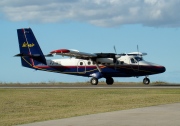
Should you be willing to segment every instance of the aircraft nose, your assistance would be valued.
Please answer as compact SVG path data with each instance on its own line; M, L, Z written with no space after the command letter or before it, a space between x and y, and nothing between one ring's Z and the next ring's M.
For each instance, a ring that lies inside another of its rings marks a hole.
M165 72L166 70L167 69L163 66L158 66L158 72L161 73Z

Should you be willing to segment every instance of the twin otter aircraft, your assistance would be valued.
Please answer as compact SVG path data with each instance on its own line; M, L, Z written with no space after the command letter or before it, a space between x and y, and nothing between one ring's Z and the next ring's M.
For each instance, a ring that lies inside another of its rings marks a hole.
M136 52L126 54L106 53L96 53L92 54L90 53L80 52L76 50L64 49L60 49L52 51L48 55L44 55L31 29L32 28L25 28L21 29L18 29L17 31L19 43L20 54L15 55L15 56L19 56L21 59L22 66L38 70L40 70L59 73L68 74L80 76L91 77L90 81L92 85L97 85L98 83L98 79L103 78L105 78L108 85L113 85L114 81L112 77L134 77L145 76L144 80L143 78L143 83L147 85L148 84L150 83L148 76L149 75L157 74L165 72L165 67L163 66L148 62L144 60L143 61L143 56L148 54L144 53ZM72 57L71 58L65 59L58 59L46 60L45 56L52 56L56 54L57 55Z

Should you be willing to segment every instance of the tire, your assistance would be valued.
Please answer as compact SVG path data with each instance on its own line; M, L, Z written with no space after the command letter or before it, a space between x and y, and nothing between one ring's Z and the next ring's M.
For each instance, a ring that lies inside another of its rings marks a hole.
M106 78L106 81L107 85L111 85L115 82L114 81L112 77L108 77L110 78Z
M150 82L149 78L144 78L143 80L143 84L148 85Z
M98 79L94 77L92 79L91 77L90 83L93 85L97 85L98 83Z

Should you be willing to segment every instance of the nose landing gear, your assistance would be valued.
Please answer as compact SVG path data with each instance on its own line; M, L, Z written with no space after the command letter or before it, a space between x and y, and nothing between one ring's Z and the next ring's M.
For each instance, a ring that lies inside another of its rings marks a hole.
M150 83L150 79L146 77L143 79L143 84L148 85Z
M90 81L91 84L93 85L97 85L98 83L98 79L94 77L92 77Z

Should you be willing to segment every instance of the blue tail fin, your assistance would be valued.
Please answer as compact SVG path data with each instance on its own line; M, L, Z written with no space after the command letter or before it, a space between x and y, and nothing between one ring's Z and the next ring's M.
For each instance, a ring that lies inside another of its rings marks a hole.
M21 58L22 65L25 67L27 67L31 68L36 65L41 64L46 64L46 60L42 51L31 29L32 28L25 28L21 29L17 29L17 32L19 43L20 54L15 55L18 56L22 57Z

